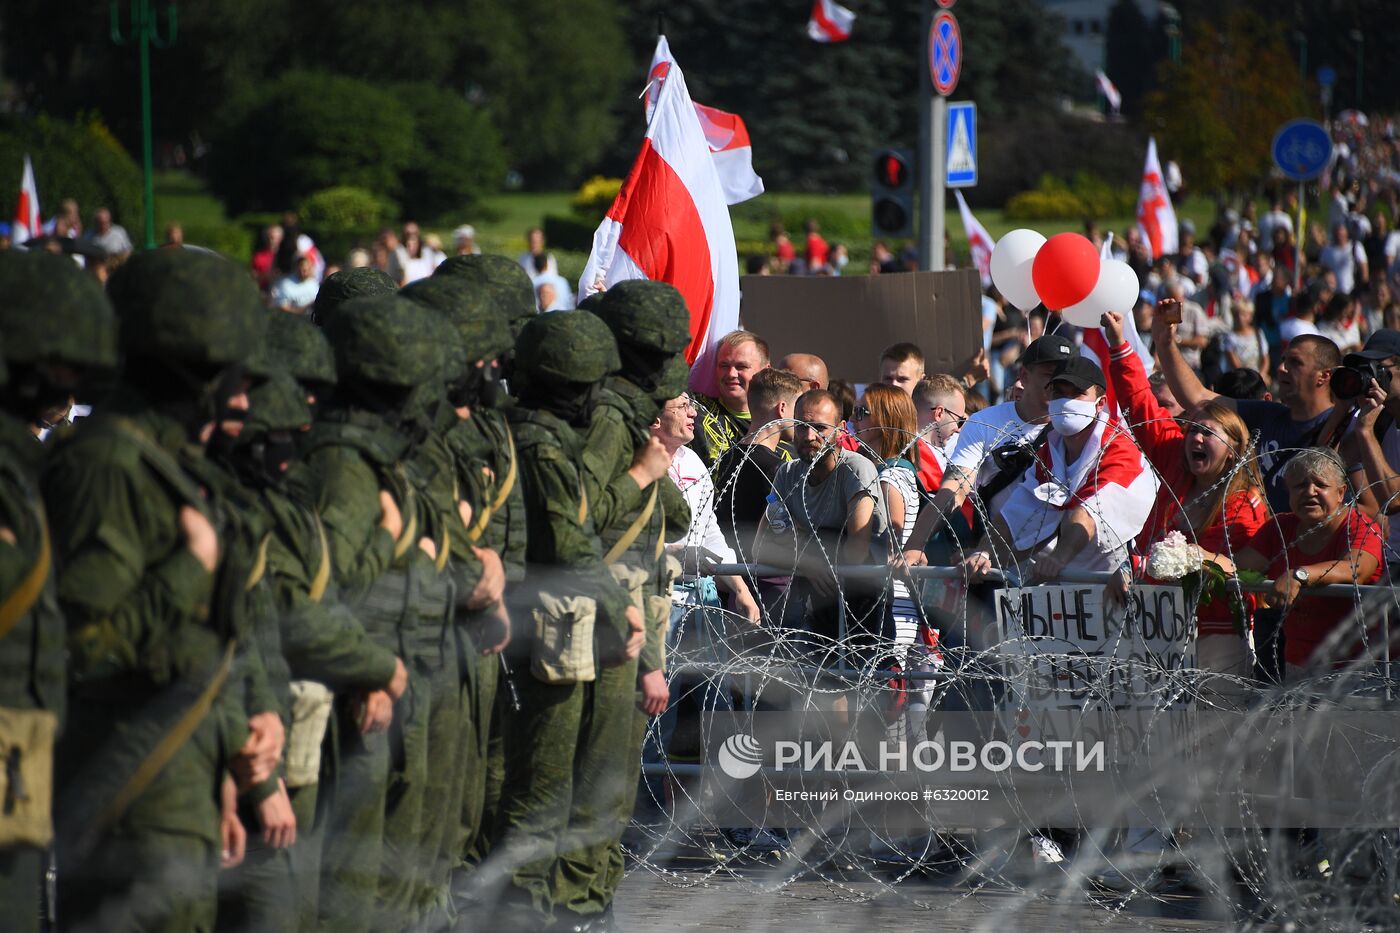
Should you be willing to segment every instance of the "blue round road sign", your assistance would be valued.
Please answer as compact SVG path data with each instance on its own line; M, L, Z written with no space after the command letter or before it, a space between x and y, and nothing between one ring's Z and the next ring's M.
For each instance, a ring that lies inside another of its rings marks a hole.
M956 18L946 10L940 10L933 20L928 40L928 52L930 73L935 90L942 96L949 96L957 85L962 62L962 48L960 32Z
M1325 87L1335 85L1337 76L1335 69L1329 66L1322 66L1317 71L1316 76L1318 83Z
M1309 180L1320 174L1329 163L1332 153L1332 142L1326 129L1315 121L1307 120L1294 120L1281 127L1275 135L1271 149L1274 161L1287 178L1297 181Z

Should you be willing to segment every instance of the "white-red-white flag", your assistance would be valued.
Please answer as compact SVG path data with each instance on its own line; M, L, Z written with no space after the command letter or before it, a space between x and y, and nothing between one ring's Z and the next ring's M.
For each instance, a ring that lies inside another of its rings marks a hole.
M1178 247L1178 221L1165 184L1154 138L1150 137L1141 182L1139 199L1136 211L1138 226L1145 240L1149 245L1154 260L1164 255L1176 254Z
M745 123L738 115L696 103L694 106L725 192L726 202L730 205L741 203L765 192L763 182L753 169L751 142ZM666 37L659 36L648 75L647 106L648 119L670 65L674 63Z
M591 253L579 282L579 299L621 281L642 278L673 284L685 299L690 317L690 344L684 356L692 364L691 385L697 391L712 395L716 391L713 356L718 339L737 327L740 297L737 251L723 188L681 70L672 60L659 90L642 147L609 211L595 233Z
M954 189L963 226L967 237L972 261L978 271L982 286L986 288L992 284L990 263L995 243L988 233L971 212L960 190Z
M815 41L824 43L846 41L850 36L855 18L853 12L831 0L814 0L813 6L807 28L809 37Z
M1114 113L1120 112L1122 100L1120 92L1108 77L1104 71L1098 69L1095 73L1095 82L1098 90L1104 97Z
M24 158L22 178L11 234L12 243L17 246L42 233L39 199L30 157L27 153Z

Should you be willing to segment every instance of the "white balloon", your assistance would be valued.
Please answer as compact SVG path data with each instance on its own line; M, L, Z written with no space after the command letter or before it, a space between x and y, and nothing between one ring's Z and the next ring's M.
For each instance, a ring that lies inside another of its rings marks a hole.
M1128 264L1122 261L1110 259L1102 261L1099 279L1091 293L1082 301L1065 309L1061 313L1063 319L1070 324L1081 327L1099 326L1103 313L1110 311L1128 314L1132 309L1140 293L1140 285L1137 275Z
M1035 288L1032 275L1032 267L1036 255L1046 241L1045 237L1033 230L1022 228L1008 232L997 243L993 251L990 264L993 283L1009 303L1026 313L1040 304L1040 298Z

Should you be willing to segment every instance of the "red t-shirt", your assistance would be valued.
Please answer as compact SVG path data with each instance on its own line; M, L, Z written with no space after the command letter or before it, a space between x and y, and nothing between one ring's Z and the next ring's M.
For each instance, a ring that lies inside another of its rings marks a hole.
M1158 474L1161 483L1152 514L1137 540L1138 553L1148 554L1152 545L1170 530L1186 530L1179 525L1180 503L1192 494L1194 478L1187 467L1184 454L1185 436L1182 427L1154 397L1141 360L1127 343L1111 350L1109 373L1117 399L1137 441ZM1215 521L1195 533L1194 542L1205 551L1230 555L1247 546L1269 517L1266 501L1256 490L1241 490L1228 497ZM1200 635L1234 634L1234 618L1227 600L1215 600L1198 610L1198 631ZM1247 597L1246 604L1252 609L1254 600Z
M787 237L785 236L776 241L775 248L775 254L778 259L785 263L791 262L795 258L796 254L795 248Z
M1379 526L1354 507L1322 549L1314 553L1304 552L1294 545L1299 524L1298 516L1292 513L1279 514L1274 522L1265 522L1248 546L1271 561L1269 572L1273 579L1301 566L1348 560L1349 551L1356 550L1373 555L1377 560L1377 569L1369 579L1357 582L1370 583L1379 580L1382 542ZM1356 608L1355 602L1349 599L1302 595L1291 608L1284 622L1285 643L1284 658L1289 663L1301 666L1307 664L1316 650L1336 627L1346 621ZM1344 660L1354 643L1329 650L1329 654ZM1356 626L1356 636L1361 636L1361 628Z
M829 247L825 240L818 233L809 233L806 238L806 259L809 267L813 267L825 265L828 257Z

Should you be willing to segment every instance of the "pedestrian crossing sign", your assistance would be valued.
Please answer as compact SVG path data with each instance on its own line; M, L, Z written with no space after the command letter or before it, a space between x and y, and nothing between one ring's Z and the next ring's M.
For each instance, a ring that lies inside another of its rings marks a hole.
M950 102L947 109L946 146L946 186L950 188L974 187L977 182L977 164L976 105L972 102Z

